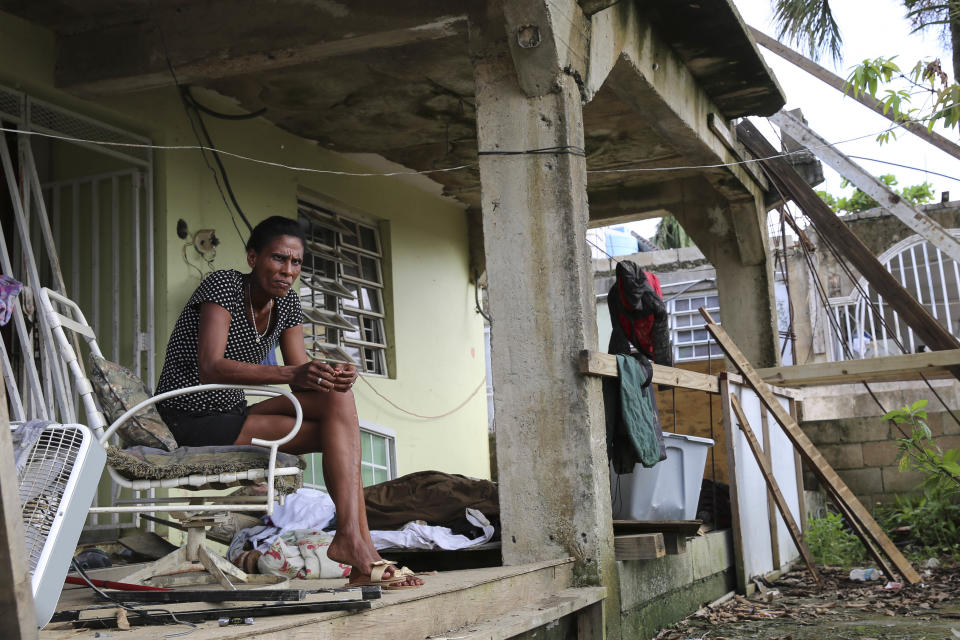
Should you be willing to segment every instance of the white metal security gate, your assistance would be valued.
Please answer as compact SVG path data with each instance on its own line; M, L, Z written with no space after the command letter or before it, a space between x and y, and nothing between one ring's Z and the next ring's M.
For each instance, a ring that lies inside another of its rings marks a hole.
M48 419L63 423L85 421L68 374L54 351L55 347L44 318L35 310L30 293L45 285L74 299L91 321L110 359L135 371L152 389L155 369L155 270L152 151L146 147L150 140L0 86L0 121L5 129L0 136L0 158L4 182L12 203L13 227L0 228L0 269L28 286L14 305L12 352L0 340L0 359L14 421ZM46 149L52 154L58 150L83 148L113 158L122 169L90 176L41 183L30 131L56 136ZM87 529L113 529L136 524L136 519L121 523L119 514L112 514L108 523L91 516ZM116 504L120 497L117 490L103 491L95 502ZM120 143L134 146L105 146L76 139ZM8 145L14 140L18 143L16 166Z
M833 335L831 356L833 360L858 359L918 352L924 344L913 331L865 279L861 278L851 294L844 298L831 298L831 312L840 328L840 335ZM914 235L892 246L877 259L918 302L954 336L960 335L960 267L958 263L920 236ZM880 311L883 323L871 309L868 300ZM960 236L960 230L950 230L951 235Z

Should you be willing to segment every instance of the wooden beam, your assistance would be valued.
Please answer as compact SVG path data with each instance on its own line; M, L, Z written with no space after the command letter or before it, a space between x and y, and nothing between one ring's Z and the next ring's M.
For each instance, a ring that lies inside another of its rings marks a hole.
M706 391L714 394L719 393L719 382L717 376L670 367L653 364L653 383L694 390ZM617 360L616 356L600 352L588 350L583 350L580 354L580 371L585 374L606 377L618 377Z
M948 367L960 366L960 348L949 350L863 359L758 369L757 373L765 382L796 387L818 385L918 379L921 374L928 378L937 378L951 376Z
M739 593L747 593L748 578L746 571L743 538L743 528L740 516L739 485L737 481L737 467L739 463L736 453L736 431L734 425L736 419L733 413L731 400L730 381L727 376L721 376L720 380L722 415L722 421L727 460L730 508L736 588Z
M946 138L934 132L930 131L923 125L912 122L897 122L896 118L891 111L885 109L882 102L865 93L855 97L852 92L848 92L845 80L753 27L748 27L755 40L762 46L849 97L891 121L902 126L913 134L954 157L960 159L960 146Z
M57 85L83 95L105 95L141 91L172 85L173 79L160 52L160 43L155 33L130 32L137 27L121 25L122 33L85 32L63 36L58 43L58 62ZM425 24L290 47L235 53L232 49L222 52L212 52L192 60L172 60L180 83L190 83L277 70L343 56L357 55L372 50L383 50L457 36L465 36L467 27L465 14L439 17ZM144 55L143 63L118 65L114 63L117 47L103 47L107 38L117 41L154 45L157 50L156 55Z
M814 559L803 538L802 534L776 481L767 452L762 449L745 415L735 394L730 394L730 401L734 413L760 469L775 504L786 524L792 538L818 587L822 586L819 574L816 568ZM779 550L774 548L774 558L779 559ZM777 537L772 537L771 544L778 545ZM779 562L775 561L775 568L779 569Z
M960 263L960 242L941 225L912 205L817 134L807 125L793 115L785 111L781 111L768 118L786 134L805 147L878 203L907 226L956 261Z
M770 534L773 569L780 569L782 565L780 556L779 541L779 529L776 514L777 509L776 498L772 490L768 488L767 504L768 508L768 523ZM768 466L772 465L772 459L770 455L771 447L770 432L768 416L766 410L761 410L761 429L763 441L762 452ZM736 410L737 405L733 406Z
M0 556L6 556L0 564L0 618L0 637L12 640L24 640L38 638L38 628L24 543L25 537L21 516L17 476L4 386L0 384Z
M614 537L615 556L618 561L629 560L646 560L659 558L666 555L663 533L646 533L642 534L619 535Z
M699 311L706 321L706 327L735 367L739 370L745 381L756 393L761 402L779 423L788 437L823 484L827 486L849 510L853 520L859 524L868 539L872 540L893 564L907 582L914 584L920 583L920 576L908 561L890 540L873 518L830 465L788 412L779 403L768 386L757 374L744 355L721 326L715 323L711 315L701 307ZM733 487L735 483L731 482L731 496Z
M919 304L881 264L865 244L844 224L783 157L775 157L778 153L763 136L747 119L738 124L739 138L755 156L768 159L762 161L777 188L787 196L792 198L812 221L822 237L829 237L831 241L927 346L934 350L960 349L960 344L923 306ZM960 367L951 367L951 373L960 380Z

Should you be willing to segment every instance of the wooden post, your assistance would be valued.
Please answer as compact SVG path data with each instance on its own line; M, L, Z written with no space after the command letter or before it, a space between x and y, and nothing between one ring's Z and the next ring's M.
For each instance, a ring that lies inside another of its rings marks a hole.
M734 559L734 563L736 578L736 588L739 593L746 593L747 583L743 545L742 527L740 520L739 495L737 477L736 443L734 423L735 419L731 405L730 382L724 372L720 376L720 392L727 459L728 479Z
M779 531L776 513L778 505L774 491L768 481L767 503L768 519L770 535L773 568L777 570L781 568L781 562L779 544ZM766 410L761 407L761 427L763 442L762 454L768 467L772 465L769 421ZM735 410L739 407L735 397L731 397L731 401ZM744 426L745 420L740 421L741 428L746 433ZM764 465L757 461L763 472ZM742 412L737 412L738 419Z
M15 467L6 400L5 389L0 384L0 561L0 631L0 638L7 640L25 640L38 638L37 623L24 544L25 535L21 518L17 476Z

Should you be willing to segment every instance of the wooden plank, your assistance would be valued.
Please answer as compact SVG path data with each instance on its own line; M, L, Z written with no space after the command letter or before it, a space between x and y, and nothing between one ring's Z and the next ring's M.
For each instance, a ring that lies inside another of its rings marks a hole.
M752 451L766 483L773 500L780 512L795 544L799 550L816 583L820 588L821 582L812 555L804 540L801 532L780 490L772 469L768 453L762 449L735 395L731 393L730 400L733 411ZM773 556L777 559L774 564L775 569L780 569L779 556L778 552ZM773 544L777 544L777 540L773 537Z
M803 386L896 380L919 379L920 373L929 379L951 375L947 367L960 366L960 349L946 350L872 358L758 369L756 374L769 384L787 385L796 387Z
M700 307L700 312L707 323L706 327L747 382L781 426L788 437L823 484L830 486L840 501L845 503L853 516L863 527L863 531L891 561L906 581L912 584L920 583L920 576L898 549L893 544L869 513L827 462L789 413L782 407L739 349L723 328L715 323L709 312ZM731 482L731 497L736 483Z
M719 384L717 376L653 364L653 382L687 389L707 391L711 393L719 393ZM582 350L580 354L580 371L585 374L606 377L618 377L617 359L615 355L589 350Z
M687 549L687 535L678 533L663 533L665 550L667 555L678 555L686 553Z
M896 116L891 110L885 109L882 102L866 93L855 96L847 89L845 80L773 38L754 28L747 26L757 43L847 96L851 98L945 152L960 160L960 146L948 139L928 129L919 123L898 121Z
M567 589L552 595L535 604L520 608L505 615L469 626L469 630L430 636L438 639L446 637L458 640L505 640L545 626L568 615L574 614L603 600L606 594L605 587L583 587ZM579 635L578 638L590 637L601 638L602 635L588 636ZM581 621L578 616L578 629ZM590 620L590 624L595 624L594 620Z
M22 522L18 492L18 483L11 436L5 389L0 384L0 555L6 555L5 561L0 563L0 616L0 638L15 640L26 640L38 637L37 622L24 543L25 536Z
M846 521L864 545L868 553L881 568L888 577L892 579L896 575L896 571L890 562L871 539L862 524L844 501L839 496L834 488L828 485L824 485L825 492Z
M779 544L779 530L776 515L777 506L775 502L776 499L772 490L768 486L767 499L768 522L770 535L773 568L776 570L781 568L781 562ZM762 453L766 461L768 467L772 467L772 461L770 453L771 447L769 421L766 410L761 407L761 427L763 442ZM733 404L736 410L739 404Z
M798 495L798 500L800 524L801 531L806 532L808 527L808 521L803 479L803 473L802 460L798 451L794 447L794 458L796 474L796 483ZM798 407L798 402L793 399L789 399L789 411L792 418L799 424Z
M646 533L644 534L636 534L620 535L614 537L615 556L618 561L625 560L646 560L659 558L667 555L664 543L664 537L662 533Z
M676 533L691 536L697 535L702 524L702 520L679 520L657 521L613 520L614 535L622 535L634 533Z
M733 416L730 398L730 381L722 375L720 381L722 413L723 418L722 423L724 428L729 482L729 493L736 585L736 590L740 593L746 593L748 582L745 567L745 558L743 546L743 532L740 514L739 492L737 478L736 442Z
M956 261L960 263L960 242L941 225L904 199L817 134L808 126L795 116L784 111L780 111L769 118L773 122L787 135L794 139L835 170L851 183L873 199L907 226Z
M577 614L577 636L578 640L602 640L606 637L605 632L605 623L602 602L598 602L581 609Z
M928 347L936 351L956 349L960 348L960 343L921 305L900 284L879 262L870 250L836 215L783 157L772 157L780 155L749 120L743 120L737 127L739 137L756 157L766 159L762 161L769 173L775 186L787 196L791 197L812 221L821 237L827 237L884 299L890 306ZM951 373L960 380L960 367L950 367Z

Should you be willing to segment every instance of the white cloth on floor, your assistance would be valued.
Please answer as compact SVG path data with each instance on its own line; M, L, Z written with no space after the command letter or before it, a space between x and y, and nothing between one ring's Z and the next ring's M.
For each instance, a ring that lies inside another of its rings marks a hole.
M475 526L482 528L484 534L472 540L465 535L453 534L449 527L434 526L412 522L407 524L400 530L392 531L385 531L381 530L371 531L371 537L377 550L392 547L407 549L428 549L459 550L482 544L490 540L494 533L494 528L480 511L470 508L466 508L466 519Z
M262 552L268 548L282 532L296 530L322 530L334 520L335 508L332 500L326 492L308 488L302 488L286 497L283 504L275 503L273 514L267 520L267 527L249 539L254 548Z
M335 507L329 495L324 492L307 488L302 488L285 498L284 505L276 504L273 515L268 519L265 527L258 527L258 531L252 535L245 534L253 548L265 553L280 536L288 532L306 529L320 531L331 523L335 516ZM387 548L459 550L489 542L494 533L494 528L480 511L467 507L465 516L470 523L483 530L483 535L473 539L452 532L448 527L434 526L412 522L395 531L371 530L371 537L377 549ZM336 532L330 531L331 537Z

